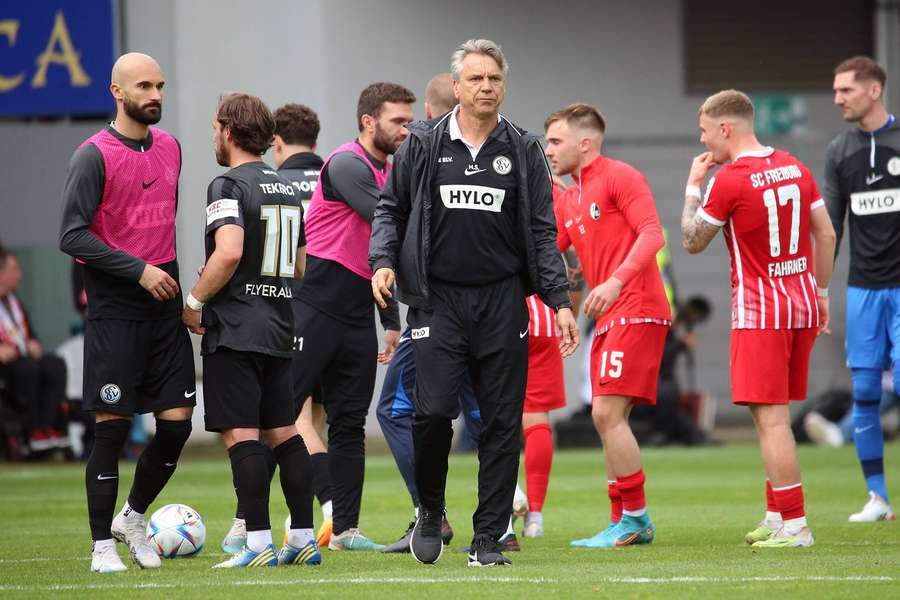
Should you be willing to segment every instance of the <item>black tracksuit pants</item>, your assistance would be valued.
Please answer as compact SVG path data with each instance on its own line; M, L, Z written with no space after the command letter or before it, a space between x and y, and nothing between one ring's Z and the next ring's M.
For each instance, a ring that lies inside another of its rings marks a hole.
M473 516L473 528L476 535L487 534L497 541L506 531L517 478L521 443L521 422L527 376L529 318L524 301L524 291L520 277L514 277L481 287L467 287L431 282L432 307L428 310L411 308L408 315L417 369L416 380L414 436L415 450L415 475L422 508L434 511L444 509L448 458L452 437L452 421L459 413L459 390L467 370L471 377L483 425L479 441L478 506Z

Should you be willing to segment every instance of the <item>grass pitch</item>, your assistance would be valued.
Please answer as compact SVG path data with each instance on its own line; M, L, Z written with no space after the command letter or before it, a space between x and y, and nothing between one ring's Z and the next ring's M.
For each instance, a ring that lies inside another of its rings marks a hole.
M271 597L421 597L485 598L489 597L742 598L900 598L900 523L848 524L847 515L859 509L867 498L853 449L801 448L801 458L809 517L816 541L814 548L756 551L743 544L743 534L754 526L764 510L760 459L754 446L731 446L708 449L649 449L642 454L648 478L647 497L658 536L652 545L611 550L571 549L570 539L589 536L605 526L609 513L600 451L557 451L544 513L547 536L538 540L521 540L523 551L509 554L514 564L509 568L475 569L466 567L466 556L458 552L471 538L471 513L475 506L476 462L473 455L453 455L448 486L448 515L456 536L436 566L420 566L409 556L324 551L322 566L212 572L210 565L223 559L219 544L229 525L235 503L225 451L218 460L184 458L172 480L150 511L170 501L188 504L203 514L207 525L206 547L196 558L165 560L161 570L143 572L131 563L123 546L117 546L130 571L100 576L89 572L90 545L81 465L0 465L0 597L91 597L201 598L243 594ZM412 514L407 492L390 456L375 456L368 459L361 528L373 539L387 543L400 536ZM285 510L276 476L271 497L275 540L280 540ZM897 507L900 445L890 444L885 457ZM133 462L121 467L120 504L130 485Z

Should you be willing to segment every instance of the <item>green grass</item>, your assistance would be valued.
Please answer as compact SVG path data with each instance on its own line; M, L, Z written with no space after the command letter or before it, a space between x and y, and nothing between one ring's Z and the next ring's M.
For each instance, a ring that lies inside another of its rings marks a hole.
M212 572L209 567L224 558L218 545L229 525L234 503L227 460L183 460L175 476L153 507L172 502L188 503L205 517L208 529L206 548L195 559L165 560L162 570L142 572L129 561L127 573L100 576L89 572L89 541L81 465L0 466L0 596L44 598L60 595L86 597L219 597L230 592L272 597L454 597L614 597L619 598L718 597L851 598L900 598L900 523L849 524L846 517L866 500L854 450L805 447L801 451L808 511L817 544L810 549L754 551L742 543L743 535L762 515L763 484L757 449L749 445L697 450L655 449L643 452L651 514L657 528L657 538L651 546L606 550L573 549L568 540L593 534L605 525L609 513L600 451L557 452L545 512L546 538L522 541L523 552L509 554L515 564L506 569L469 569L458 549L469 542L475 498L476 461L472 455L452 456L448 495L449 516L457 537L436 566L418 565L410 556L323 552L323 566ZM394 541L404 529L412 513L406 491L390 456L374 456L368 460L361 526L370 537L383 542ZM276 539L280 539L285 510L275 478L272 507ZM897 485L900 445L889 445L885 463L894 466L890 483ZM120 499L128 489L133 463L123 464Z

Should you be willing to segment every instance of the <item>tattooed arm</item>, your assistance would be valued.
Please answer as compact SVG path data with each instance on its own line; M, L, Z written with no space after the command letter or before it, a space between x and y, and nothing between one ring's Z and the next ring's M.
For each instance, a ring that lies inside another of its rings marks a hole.
M704 217L704 213L700 210L701 200L699 187L703 182L707 174L715 165L710 152L705 152L694 159L688 179L684 208L681 221L683 247L692 255L703 251L715 236L723 224Z

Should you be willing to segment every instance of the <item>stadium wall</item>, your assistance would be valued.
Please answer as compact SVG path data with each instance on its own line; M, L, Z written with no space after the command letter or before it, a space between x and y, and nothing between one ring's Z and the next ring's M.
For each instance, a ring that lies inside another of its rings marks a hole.
M601 3L582 0L564 3L571 14L559 14L559 4L535 0L482 2L473 0L436 3L383 0L375 3L358 0L272 0L263 4L235 0L155 1L122 0L122 51L144 51L158 58L168 78L162 126L180 138L184 152L178 242L184 287L189 289L203 260L203 233L206 184L221 171L213 159L211 117L221 92L240 89L260 95L272 108L290 101L307 103L319 112L322 125L319 151L324 154L356 134L355 110L358 91L370 82L388 80L404 84L421 96L415 114L422 116L421 95L430 76L448 69L449 55L458 43L470 37L488 37L502 44L511 66L504 112L525 128L540 132L545 115L572 101L587 101L600 107L609 123L607 154L633 163L646 174L655 193L661 218L674 240L673 259L680 295L707 295L715 306L711 322L699 329L698 385L718 399L724 420L747 418L745 412L730 408L727 373L729 304L727 251L720 241L699 257L688 257L677 243L684 182L692 157L703 149L697 140L696 110L702 98L683 94L681 30L681 3L660 0ZM71 151L103 121L0 122L0 159L4 184L0 239L27 256L29 284L22 295L32 305L43 336L52 343L62 340L73 318L65 276L68 262L54 251L60 213L59 196ZM843 127L826 86L821 93L802 95L806 121L789 137L763 140L795 152L822 179L825 145ZM811 394L849 382L843 363L843 292L833 295L834 335L816 346L811 377ZM571 406L577 403L582 361L576 357L565 365ZM842 256L834 284L841 291L846 281L846 256Z

